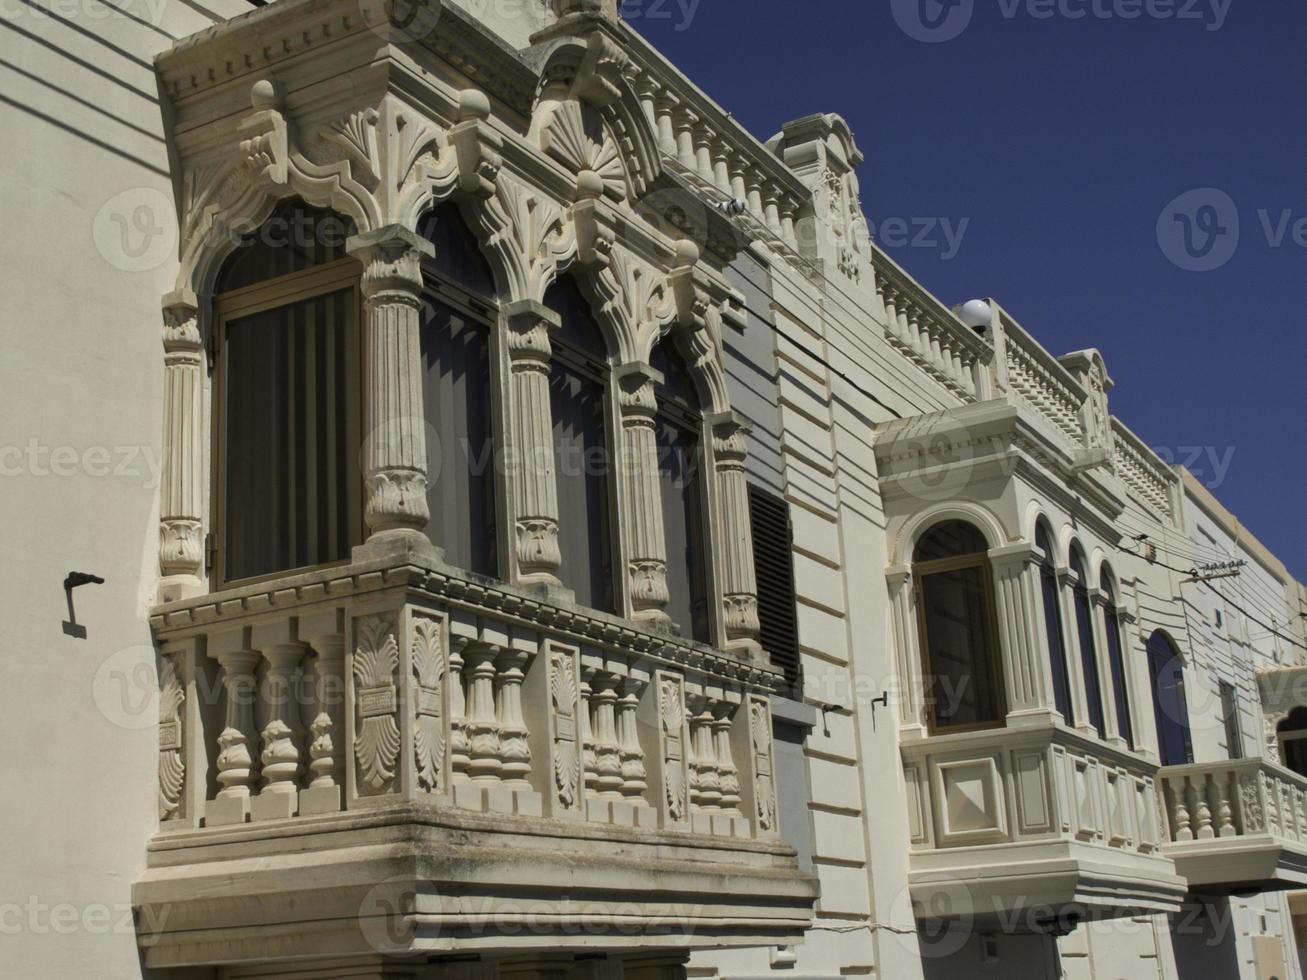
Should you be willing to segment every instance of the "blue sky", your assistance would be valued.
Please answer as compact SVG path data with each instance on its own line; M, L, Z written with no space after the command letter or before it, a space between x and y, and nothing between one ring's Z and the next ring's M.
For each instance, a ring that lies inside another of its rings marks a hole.
M1307 3L1295 0L953 0L950 8L932 0L698 0L627 0L628 19L751 131L765 140L785 121L818 111L837 111L849 121L868 160L860 172L865 207L889 252L947 304L992 295L1054 353L1098 346L1116 383L1111 408L1151 445L1192 469L1303 580L1307 580L1307 524L1301 517L1304 503L1307 340L1307 114L1301 49L1307 37ZM896 217L919 229L933 218L932 244L890 243Z

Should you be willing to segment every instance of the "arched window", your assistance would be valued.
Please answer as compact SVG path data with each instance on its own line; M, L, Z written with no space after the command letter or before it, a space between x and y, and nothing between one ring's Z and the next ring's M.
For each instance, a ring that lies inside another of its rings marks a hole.
M337 215L288 200L234 251L218 274L214 298L216 468L215 481L216 582L222 584L347 560L362 534L361 476L357 463L360 440L358 328L360 265L343 251L351 228Z
M917 542L913 561L920 632L932 732L1002 725L1006 710L999 662L993 598L992 576L987 556L988 546L980 531L964 521L947 521L934 526Z
M1307 776L1307 707L1298 707L1293 710L1286 719L1276 726L1281 758L1284 766L1301 775Z
M1165 634L1159 631L1150 636L1147 646L1161 765L1184 765L1194 761L1183 675L1183 662L1177 650Z
M1045 627L1052 668L1054 698L1056 707L1068 725L1074 726L1075 721L1067 653L1066 636L1063 621L1055 555L1051 542L1051 537L1042 523L1037 526L1035 544L1040 560L1040 575Z
M1094 635L1093 616L1088 590L1088 582L1084 558L1078 547L1073 547L1070 560L1077 634L1089 721L1101 739L1106 739L1105 718L1097 649Z
M493 274L455 205L444 205L427 214L418 230L435 246L435 257L424 260L421 329L424 415L427 425L430 517L426 532L452 565L491 577L499 575L491 339L497 315Z
M703 416L690 372L669 338L656 346L649 363L665 377L656 394L658 409L656 428L662 505L667 555L667 575L670 600L666 610L682 635L704 642L712 642L708 564L702 443Z
M1103 609L1107 651L1113 686L1113 694L1118 733L1131 749L1135 747L1123 648L1122 629L1116 595L1109 573L1105 568L1100 574L1100 588L1105 600Z
M606 342L601 329L574 281L565 275L553 284L545 296L545 305L560 315L561 327L553 335L550 385L559 505L561 565L560 578L574 593L579 604L608 612L616 612L612 528L613 472L610 464L608 398L610 368Z

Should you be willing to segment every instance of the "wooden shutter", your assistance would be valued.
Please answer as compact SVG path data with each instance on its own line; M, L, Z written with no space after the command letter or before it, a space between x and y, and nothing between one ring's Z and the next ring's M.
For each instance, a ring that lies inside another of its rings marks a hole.
M761 641L774 665L782 668L793 692L799 692L801 674L793 566L793 533L788 504L781 498L751 484L748 490L761 628Z

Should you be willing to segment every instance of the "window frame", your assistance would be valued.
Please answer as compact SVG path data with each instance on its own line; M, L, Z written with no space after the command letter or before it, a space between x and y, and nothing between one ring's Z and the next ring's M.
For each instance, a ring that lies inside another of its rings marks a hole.
M351 426L343 459L357 461L362 444L364 367L362 361L364 309L361 285L362 267L356 258L348 256L330 262L212 296L212 366L211 376L210 449L212 464L210 478L210 525L213 534L209 572L213 592L271 581L319 569L345 566L351 562L351 556L332 562L307 565L247 578L227 579L226 505L227 449L226 424L228 367L227 360L227 329L230 322L339 292L349 291L347 306L353 313L353 323L345 338L347 367L346 376L346 416ZM351 548L363 543L366 529L364 479L358 465L353 466L357 477L346 482L353 500L348 502Z
M937 724L932 685L923 683L922 694L928 732L930 736L995 730L1007 727L1008 704L1000 632L998 626L993 567L987 552L977 553L912 564L914 601L924 680L934 676L925 613L923 580L931 575L970 568L980 568L983 573L985 611L989 637L989 660L994 682L995 697L993 706L996 716L995 721L960 725L941 726ZM924 529L917 539L917 544L942 522L938 522Z
M1088 577L1088 559L1076 543L1069 552L1068 566L1073 614L1075 618L1075 632L1086 711L1084 723L1092 728L1096 737L1106 744L1108 737L1106 703L1105 699L1102 654L1098 649L1096 630L1097 617L1092 589ZM1091 693L1089 666L1091 661L1093 668L1093 689ZM1084 603L1084 621L1081 620L1081 603Z
M1053 706L1063 717L1063 723L1072 728L1077 725L1074 677L1062 600L1062 584L1053 547L1053 535L1041 522L1036 531L1033 551L1039 558L1040 599L1044 614L1044 631L1049 647L1050 664L1054 677ZM1061 666L1061 678L1065 686L1066 711L1057 704L1057 665ZM1052 633L1055 626L1058 650L1052 648Z

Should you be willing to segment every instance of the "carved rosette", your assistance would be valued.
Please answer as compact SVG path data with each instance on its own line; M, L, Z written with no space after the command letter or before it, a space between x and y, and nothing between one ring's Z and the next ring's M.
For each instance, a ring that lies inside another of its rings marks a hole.
M160 570L166 578L182 577L182 582L168 583L161 598L179 598L178 591L198 590L204 562L202 510L204 487L204 355L196 302L189 296L173 293L163 299L163 339L165 370L164 415L164 452L160 491Z
M363 795L381 795L395 790L401 738L397 714L397 679L400 657L393 618L384 615L363 618L357 622L356 643L351 670L354 686L355 716L355 736L354 743L358 794Z
M427 456L420 356L421 260L435 251L430 243L402 226L393 225L351 238L346 248L363 263L362 290L365 303L364 383L365 437L362 454L367 492L366 520L373 533L404 529L423 531L429 519L427 496Z
M752 763L754 779L755 815L759 831L766 833L775 833L777 829L770 711L767 702L761 698L750 697L749 704L750 742L752 750Z
M512 303L505 311L512 378L510 420L510 436L517 465L517 479L513 481L516 513L515 532L519 581L528 584L562 585L558 575L561 565L557 489L549 377L551 352L550 333L560 325L557 314L535 301Z
M159 677L159 820L164 821L179 815L185 772L183 756L183 728L181 710L185 697L184 690L172 657L164 656L161 661Z
M550 693L553 717L553 765L556 799L563 810L579 811L581 803L581 778L582 762L579 741L580 736L579 719L581 705L575 652L564 648L554 647L549 652L549 673Z
M664 802L668 818L673 822L684 822L687 818L688 791L687 750L685 743L685 710L683 681L678 677L662 675L658 682L659 709L663 756Z
M747 427L735 416L730 413L712 418L711 425L717 484L717 543L721 558L723 620L729 648L745 649L760 654L760 625L747 484L745 475Z
M654 387L662 379L652 367L636 363L618 369L619 398L626 449L622 459L621 475L625 483L627 504L623 525L628 559L629 590L634 617L664 627L671 624L665 608L670 599L667 584L666 551L659 480L658 450L655 429L657 407Z
M412 666L416 686L414 748L418 787L434 794L444 789L443 777L446 741L444 727L443 683L447 671L440 621L427 616L415 615L413 623Z

